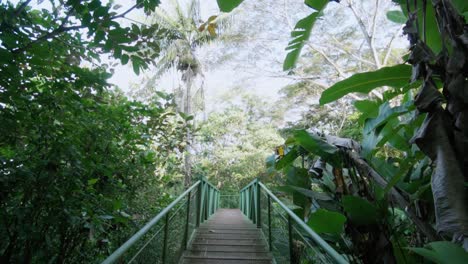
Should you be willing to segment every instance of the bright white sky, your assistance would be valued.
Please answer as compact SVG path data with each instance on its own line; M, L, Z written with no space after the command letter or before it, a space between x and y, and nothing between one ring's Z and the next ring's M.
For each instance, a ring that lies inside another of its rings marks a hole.
M248 39L235 44L211 44L199 50L198 54L203 66L204 86L208 112L218 106L209 102L216 102L223 93L235 87L240 87L272 100L278 99L278 90L283 87L294 82L291 78L284 78L285 74L282 70L282 62L286 54L285 49L290 37L290 31L297 21L311 13L310 9L305 6L303 0L245 0L237 10L234 17L233 32L247 32ZM140 84L142 76L135 76L130 64L124 65L119 65L114 68L115 73L109 82L116 85L126 92L131 94L131 85ZM215 0L200 0L201 6L201 15L204 22L210 16L220 14ZM160 78L157 84L158 89L170 91L179 84L177 75L169 73ZM145 23L147 19L141 10L136 10L127 15L131 19ZM336 22L334 16L325 14L328 31L338 30L342 25L332 25ZM115 3L124 6L119 10L125 10L134 1L122 0L114 0ZM400 35L395 41L395 45L401 46L407 43ZM356 23L355 19L351 16L344 24ZM40 8L47 8L47 1L41 1ZM162 8L168 2L176 0L162 0ZM39 1L32 1L32 7L38 5ZM392 29L379 34L391 34ZM122 19L120 23L131 23L127 20ZM333 2L329 6L335 7L339 4ZM140 75L151 75L150 71ZM189 0L177 0L184 3ZM320 36L312 34L318 40ZM224 56L229 59L220 60ZM380 15L384 19L385 14Z
M236 51L235 57L239 57L220 64L214 63L213 60L219 60L216 56L220 57L225 53L223 44L212 44L199 51L200 58L204 66L204 84L207 102L211 102L225 92L232 88L240 86L253 92L263 96L269 97L273 100L277 98L277 91L282 87L290 83L292 79L273 77L269 77L273 73L282 75L281 70L282 65L280 60L276 65L270 65L269 69L258 67L264 64L270 62L275 58L283 58L286 54L284 50L289 39L290 32L289 29L274 37L280 38L280 45L277 40L272 48L277 52L269 57L264 57L256 61L257 67L250 62L244 61L239 61L241 56L243 58L248 57L255 47L251 46L248 42L242 44ZM138 84L140 81L140 77L135 75L130 65L124 66L116 66L114 75L109 81L118 86L126 92L130 92L131 84ZM219 10L217 6L216 0L201 0L201 15L204 22L210 16L219 14ZM178 84L177 77L169 73L159 80L158 86L159 88L171 91L174 86ZM145 22L145 18L143 12L132 12L129 18L139 21ZM241 5L239 13L234 19L235 21L244 15L249 10L243 10ZM115 2L125 6L125 0L119 0ZM162 7L168 1L162 1ZM210 105L207 105L208 111L210 111ZM257 23L264 23L264 21L257 21ZM268 17L264 17L263 20L268 20ZM266 36L269 32L263 32ZM228 52L233 52L232 49Z

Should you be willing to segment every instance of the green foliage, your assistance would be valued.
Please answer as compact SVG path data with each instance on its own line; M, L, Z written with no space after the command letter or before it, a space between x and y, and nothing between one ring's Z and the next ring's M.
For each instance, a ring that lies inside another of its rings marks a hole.
M193 157L197 172L207 175L214 184L219 186L224 192L229 191L236 192L257 176L265 177L265 181L275 175L268 175L264 165L265 160L275 147L280 144L283 140L276 131L274 126L275 118L271 109L274 107L256 96L237 91L239 98L235 99L241 103L227 105L225 109L216 112L210 113L206 121L200 124L200 129L197 133L197 149L203 149Z
M344 230L344 224L346 221L346 217L340 213L334 212L329 211L324 209L318 209L317 211L311 214L307 223L315 232L320 233L326 233L336 235L340 235Z
M442 264L460 264L468 262L468 253L461 247L453 243L446 241L438 241L436 242L429 243L423 248L410 248L410 250L414 252L435 263Z
M416 16L413 18L420 18L425 17L425 23L417 23L412 19L407 21L409 21L405 30L407 33L411 32L415 34L419 35L419 38L424 39L426 44L432 51L435 54L439 53L442 49L442 38L438 26L436 18L435 10L432 3L421 0L413 1L408 8L407 1L401 0L395 0L401 7L401 9L405 16L406 17L410 18L408 11L414 8L417 10ZM424 32L423 27L425 27L425 34L421 33ZM426 7L423 8L425 2ZM414 6L416 4L417 8Z
M91 262L107 255L170 199L169 189L161 190L160 185L169 181L163 175L181 163L176 154L185 139L186 121L175 112L173 100L170 96L157 96L143 103L126 99L118 89L109 89L110 65L100 62L101 55L108 55L124 64L131 60L136 73L149 66L160 48L151 40L160 29L137 24L124 27L116 21L135 8L142 8L146 13L153 10L159 2L154 0L137 1L134 6L117 13L118 5L94 1L50 1L51 7L45 10L29 7L30 1L22 1L16 5L6 1L0 4L0 55L0 189L0 233L3 239L0 243L1 262L10 263L76 263ZM177 176L170 181L177 182Z
M387 67L374 71L354 74L350 77L342 81L337 82L332 86L324 91L321 96L320 101L321 104L326 104L334 101L350 93L356 92L361 93L368 93L375 89L383 86L398 87L398 88L408 84L411 76L411 66L403 64Z
M376 223L378 218L377 208L372 204L368 201L359 197L346 195L342 198L343 210L347 213L350 220L359 225L367 225Z
M404 24L407 20L407 18L403 12L399 10L393 10L386 13L387 19L388 19L393 22L400 24Z
M218 5L221 11L224 12L230 12L244 1L242 0L217 0Z
M288 52L283 64L283 70L289 70L293 69L299 57L301 51L304 45L308 40L311 34L312 29L317 19L325 8L329 2L328 0L306 0L305 3L314 11L310 15L298 21L294 29L291 33L292 40L288 43L286 50Z
M329 144L316 135L307 133L305 130L298 130L293 132L293 136L286 141L286 144L296 144L302 147L309 152L317 155L322 157L331 163L335 162L335 154L338 149L334 146Z

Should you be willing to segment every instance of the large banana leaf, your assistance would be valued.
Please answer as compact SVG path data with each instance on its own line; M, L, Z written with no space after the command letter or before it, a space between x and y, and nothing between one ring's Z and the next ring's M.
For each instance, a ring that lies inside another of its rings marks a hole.
M323 92L320 99L320 104L326 104L337 100L350 93L360 93L367 94L374 89L384 86L396 87L397 88L402 87L408 84L411 77L412 71L411 66L405 64L395 65L396 66L385 67L375 71L361 73L355 74L344 80L338 82Z
M298 21L294 29L291 33L291 40L288 45L286 49L288 52L283 64L283 70L287 71L294 68L304 45L308 40L311 34L312 29L317 19L322 13L325 8L329 2L328 0L306 0L304 3L314 10L312 14Z

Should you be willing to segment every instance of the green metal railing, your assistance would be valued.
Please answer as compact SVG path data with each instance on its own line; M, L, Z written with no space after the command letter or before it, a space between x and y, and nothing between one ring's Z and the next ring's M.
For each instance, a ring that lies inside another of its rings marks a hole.
M337 252L301 219L285 205L262 183L257 178L240 191L239 205L242 212L260 228L277 263L343 263L348 263L343 256Z
M183 252L187 247L197 227L211 216L219 207L220 195L219 190L205 179L202 178L190 187L157 215L106 259L101 264L120 263L178 263Z

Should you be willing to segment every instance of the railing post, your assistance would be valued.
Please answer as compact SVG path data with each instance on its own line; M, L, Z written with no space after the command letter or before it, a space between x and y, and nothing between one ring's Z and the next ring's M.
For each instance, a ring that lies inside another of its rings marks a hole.
M250 220L251 218L251 214L252 216L251 209L251 200L250 185L247 189L247 198L248 196L247 200L248 199L247 203L248 207L247 209L248 215L247 215Z
M214 210L214 202L215 192L214 188L211 187L211 197L210 201L211 205L210 207L210 211L209 215L211 216L213 214Z
M204 179L200 178L200 183L198 187L197 194L197 202L196 223L196 227L198 228L200 224L201 214L202 196L203 180Z
M169 220L169 212L168 212L165 217L164 235L163 242L162 260L162 263L166 263L167 247L168 232L169 230L168 226Z
M208 184L205 183L203 190L203 204L202 217L203 223L206 219L207 211L208 200L208 196L209 188Z
M191 192L188 193L187 202L186 219L185 229L184 236L184 247L185 251L187 249L188 239L188 233L190 217L190 213L191 197Z
M269 195L268 196L268 225L269 247L269 251L272 251L272 240L271 223L271 199Z
M257 179L256 185L257 203L257 228L261 228L262 227L261 218L261 189L260 187L258 177Z
M252 210L251 214L251 218L253 223L256 224L256 197L255 184L252 184L250 188L251 190L251 204L252 202L251 210Z
M207 208L206 219L204 220L208 219L209 216L211 212L211 206L212 194L212 190L211 186L208 185L207 188L208 188L207 201Z
M293 259L293 244L292 246L293 241L292 224L291 217L288 213L288 227L289 243L290 259L290 263L292 263Z
M241 211L242 212L243 212L242 201L242 197L243 193L242 190L239 194L239 202L238 200L239 204L239 208Z

